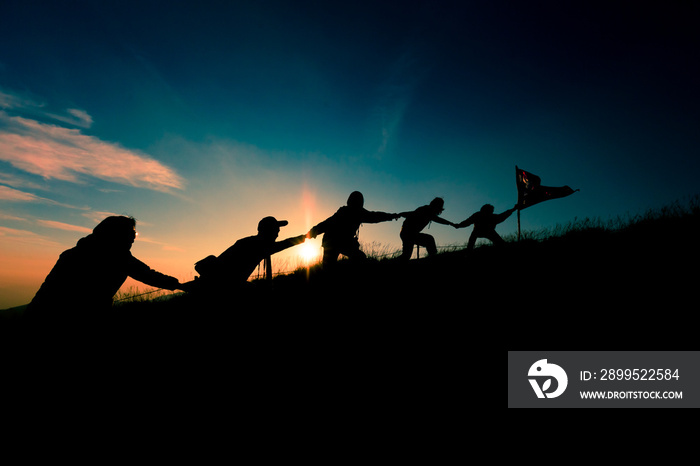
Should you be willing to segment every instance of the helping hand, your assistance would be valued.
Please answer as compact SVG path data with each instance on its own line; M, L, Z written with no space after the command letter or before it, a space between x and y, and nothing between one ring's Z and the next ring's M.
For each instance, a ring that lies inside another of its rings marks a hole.
M195 289L196 285L195 281L194 280L189 282L183 283L179 283L179 284L176 289L178 289L187 292L191 292Z

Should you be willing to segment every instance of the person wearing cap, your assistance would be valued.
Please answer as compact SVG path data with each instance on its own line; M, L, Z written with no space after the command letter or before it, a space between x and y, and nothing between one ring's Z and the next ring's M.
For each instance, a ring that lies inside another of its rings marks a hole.
M307 238L316 238L319 234L324 234L322 245L324 250L323 265L331 265L337 262L339 255L346 255L349 259L360 260L366 259L366 255L360 250L358 233L361 223L378 223L398 219L400 214L368 211L364 207L364 196L358 191L351 193L347 201L347 205L340 208L335 214L311 229L307 234Z
M514 211L518 208L517 204L512 208L500 214L494 214L494 206L486 203L480 210L472 215L467 219L457 225L456 228L463 228L474 225L474 229L468 241L467 251L472 251L478 238L484 238L488 239L495 245L503 245L505 242L495 230L496 226L504 221L511 216Z
M398 258L407 262L412 254L414 245L417 244L426 248L429 256L431 256L437 253L437 249L434 236L420 232L431 222L435 222L440 224L452 226L456 228L457 225L438 216L444 211L444 199L437 197L431 201L429 205L422 206L411 212L405 212L398 214L405 218L400 234L403 244L403 254Z
M276 253L305 242L306 235L288 238L282 241L276 241L280 232L280 228L289 224L287 220L278 220L273 217L264 217L258 224L257 235L240 239L216 258L211 257L210 273L200 273L201 278L218 286L227 286L241 284L247 281L258 265L264 260L266 261L266 278L271 281L271 256Z

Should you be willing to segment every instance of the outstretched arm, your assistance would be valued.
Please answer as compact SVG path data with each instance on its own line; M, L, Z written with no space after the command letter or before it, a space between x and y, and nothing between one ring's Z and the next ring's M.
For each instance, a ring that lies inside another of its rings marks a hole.
M128 271L129 276L148 285L169 290L182 289L179 280L173 277L163 274L152 269L149 266L132 256L129 262Z
M362 223L379 223L383 222L397 219L401 217L401 214L380 212L369 211L365 211L362 218Z
M434 216L432 219L432 221L433 221L440 224L452 226L456 227L457 225L454 223L450 221L444 219L438 216Z
M511 216L513 212L517 209L517 206L504 212L496 216L496 223L501 223Z
M306 234L295 237L290 238L274 243L270 254L274 254L281 251L294 246L305 242L307 236Z
M338 211L334 215L323 221L312 228L305 236L307 238L311 238L315 239L319 234L325 233L330 223L332 223L338 214Z
M474 225L474 216L477 214L474 214L467 219L460 223L456 225L456 228L464 228L472 225L473 223Z

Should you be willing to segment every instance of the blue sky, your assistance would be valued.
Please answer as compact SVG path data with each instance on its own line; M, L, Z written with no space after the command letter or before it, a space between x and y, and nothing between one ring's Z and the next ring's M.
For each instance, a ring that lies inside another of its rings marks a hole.
M291 221L281 235L298 235L335 212L353 190L363 191L369 210L407 211L444 196L447 220L462 221L487 202L501 212L516 203L514 165L539 175L546 185L581 188L574 196L534 206L521 214L524 229L540 229L579 218L636 214L698 193L699 91L698 7L683 1L644 6L633 2L590 2L418 1L388 2L52 1L4 0L0 22L0 308L28 302L59 255L110 213L135 215L141 233L132 253L153 267L184 280L193 278L193 262L209 254L219 254L237 239L254 233L258 219L270 214ZM363 226L360 241L399 247L400 222ZM470 232L434 224L429 231L441 246L466 242ZM504 235L517 231L515 216L498 228Z

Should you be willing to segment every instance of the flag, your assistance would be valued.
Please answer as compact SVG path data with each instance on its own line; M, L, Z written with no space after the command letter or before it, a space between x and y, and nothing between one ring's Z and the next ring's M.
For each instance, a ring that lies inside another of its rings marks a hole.
M516 166L516 182L518 193L518 209L521 210L547 200L556 199L568 196L579 190L574 190L568 186L558 187L541 186L541 180L539 177L521 169Z

